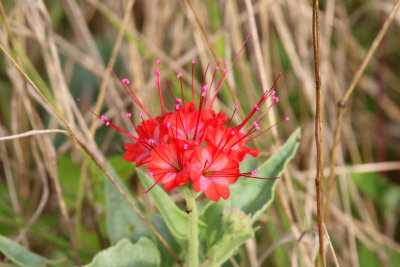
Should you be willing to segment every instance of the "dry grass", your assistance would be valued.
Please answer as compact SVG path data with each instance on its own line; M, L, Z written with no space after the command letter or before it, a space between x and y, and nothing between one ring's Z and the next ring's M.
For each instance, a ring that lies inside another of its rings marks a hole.
M312 38L312 6L309 1L246 0L240 1L147 1L141 0L103 1L3 1L6 19L2 19L0 34L2 53L0 97L0 191L0 219L1 233L13 238L25 246L46 256L64 248L74 264L86 263L98 249L108 246L104 231L104 211L96 205L96 182L89 167L93 161L112 180L106 169L106 161L113 155L121 155L126 137L105 127L74 101L77 97L124 129L133 130L123 114L137 111L115 79L110 75L109 66L121 77L129 76L140 99L152 114L158 114L156 92L153 78L154 60L161 58L163 75L171 80L171 87L179 88L173 76L180 71L188 88L191 84L191 60L194 56L202 66L196 75L195 86L201 83L201 74L209 61L212 65L219 57L231 62L248 32L251 36L216 104L223 111L229 113L235 103L240 101L243 114L256 102L262 91L270 86L279 72L284 72L276 88L282 102L269 117L271 123L289 115L291 119L287 124L276 127L272 133L258 143L264 157L270 155L297 126L303 128L299 151L287 170L277 189L277 197L267 214L260 219L257 237L247 242L241 253L243 266L314 266L318 259L318 242L314 177L317 164L314 130L316 100ZM392 13L395 1L341 1L328 0L320 2L320 59L324 161L330 169L323 169L326 181L331 172L332 183L323 183L322 200L331 191L333 200L324 207L326 231L324 245L326 266L364 266L368 259L376 260L382 266L392 266L396 258L400 260L399 209L400 195L396 179L400 172L400 113L399 38L400 14ZM60 178L60 160L67 155L78 168L74 191ZM55 245L40 234L45 226L41 220L53 213L61 214L51 226L51 234L72 245ZM378 33L389 19L391 12L393 21L378 44ZM127 182L137 194L144 191L132 176ZM80 236L83 231L97 240L82 252L89 242ZM386 185L385 191L373 187L372 179ZM368 49L376 44L377 53ZM7 57L6 52L14 58L15 64ZM22 66L25 77L15 65ZM381 193L383 201L374 196ZM147 206L153 204L144 198ZM65 203L72 198L74 203Z

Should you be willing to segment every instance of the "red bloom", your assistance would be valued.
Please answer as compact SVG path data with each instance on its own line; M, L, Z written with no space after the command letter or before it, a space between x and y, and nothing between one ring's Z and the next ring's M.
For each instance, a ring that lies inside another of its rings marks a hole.
M192 185L194 190L198 192L203 191L209 200L217 201L221 198L226 199L229 197L230 193L228 186L236 182L240 175L238 162L233 160L229 159L227 155L212 145L207 144L205 148L198 146L190 161L190 177L193 183Z
M131 162L136 162L136 166L138 167L146 163L150 160L150 154L153 148L157 146L167 133L167 128L161 123L162 119L158 117L159 118L146 120L141 123L136 129L139 139L136 143L129 143L125 145L126 152L124 153L123 157L126 161Z
M247 147L247 143L264 133L276 124L267 129L261 130L260 125L264 120L273 104L279 101L273 89L278 78L270 90L265 91L258 102L240 124L234 127L231 124L239 105L236 105L230 119L223 112L217 113L213 110L213 104L220 89L237 59L244 44L228 70L224 61L218 60L218 65L214 69L210 85L205 84L208 66L204 77L197 108L195 104L194 90L192 82L192 100L185 102L182 84L182 74L178 73L177 77L181 85L181 98L175 98L175 106L168 103L161 87L161 73L159 68L154 73L157 77L155 81L158 87L162 116L153 119L131 88L129 79L121 79L122 86L141 110L139 114L142 121L140 125L136 128L130 113L126 114L131 121L137 133L137 136L127 132L108 121L104 115L99 116L82 103L88 110L105 122L106 126L110 126L130 137L134 142L125 145L126 151L122 157L129 162L136 162L137 167L145 164L156 184L163 184L166 191L185 185L190 181L193 188L196 192L204 191L207 198L217 202L221 197L226 200L230 194L229 185L235 183L241 176L251 178L268 179L256 177L258 170L246 173L240 173L239 164L247 154L257 157L259 150ZM267 105L264 111L258 111L269 97L273 99L272 104ZM217 84L213 85L214 81L217 76L222 76ZM192 81L193 77L195 60L192 59ZM149 118L143 120L143 112ZM156 64L160 65L160 60L156 60Z
M150 172L156 183L164 184L164 188L167 192L175 188L183 185L187 183L189 179L189 175L187 171L187 166L188 160L193 151L189 149L188 145L183 141L179 140L175 140L168 145L165 140L158 146L152 150L151 155L151 161L147 164L147 168Z

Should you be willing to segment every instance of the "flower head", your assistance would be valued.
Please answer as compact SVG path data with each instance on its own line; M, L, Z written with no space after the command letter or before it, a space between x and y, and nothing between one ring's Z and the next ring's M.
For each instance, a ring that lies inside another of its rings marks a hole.
M266 179L270 178L257 177L258 169L245 173L240 173L239 165L248 154L254 157L258 157L259 151L248 147L248 143L266 132L281 121L289 120L287 117L266 129L262 129L261 125L273 105L279 102L274 89L280 74L271 89L265 91L249 113L239 125L234 126L232 120L239 108L237 103L234 108L231 116L213 110L213 104L220 89L232 68L249 37L248 35L243 45L230 67L222 59L218 59L218 65L214 67L210 84L205 84L206 77L209 65L204 76L198 103L196 105L193 78L194 68L196 60L192 59L192 100L184 99L182 80L182 72L176 75L180 82L181 90L180 98L174 98L174 103L169 103L166 99L161 84L160 60L155 61L158 67L154 72L156 85L157 84L162 115L154 119L140 101L131 86L131 82L125 78L120 81L122 86L141 110L139 114L141 122L136 128L130 112L125 116L130 119L136 131L136 135L129 133L108 121L104 115L99 116L82 103L89 110L106 124L124 133L131 138L132 142L125 145L126 151L122 157L129 162L135 162L137 167L145 164L155 182L149 190L156 184L163 184L165 190L169 191L189 183L196 192L203 191L210 200L217 201L221 198L226 199L230 196L229 186L237 181L239 177ZM272 100L270 104L266 104L268 97ZM219 82L214 81L220 76Z

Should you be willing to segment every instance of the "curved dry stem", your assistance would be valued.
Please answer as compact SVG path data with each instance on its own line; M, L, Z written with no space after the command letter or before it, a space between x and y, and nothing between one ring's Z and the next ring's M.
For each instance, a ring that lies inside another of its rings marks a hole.
M17 139L35 135L47 134L52 133L62 133L66 135L69 135L69 132L64 130L58 129L45 129L43 130L31 130L23 133L12 135L0 137L0 141L3 141Z

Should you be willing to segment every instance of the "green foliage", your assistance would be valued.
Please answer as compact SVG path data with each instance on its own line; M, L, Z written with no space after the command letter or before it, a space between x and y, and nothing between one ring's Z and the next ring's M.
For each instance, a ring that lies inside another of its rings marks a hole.
M188 215L179 208L175 204L165 191L156 185L149 192L158 210L162 216L168 228L172 234L181 244L183 249L187 249L188 235ZM145 188L150 188L154 183L154 181L150 180L144 173L137 169L138 175ZM201 237L205 230L206 225L200 221L199 224L199 234Z
M222 218L222 228L224 232L222 238L218 239L216 243L212 247L209 251L208 261L204 262L203 266L219 266L233 255L236 251L243 243L254 235L254 231L252 227L252 223L249 217L245 213L240 210L228 210L224 210Z
M116 244L120 240L124 238L128 238L132 241L135 242L144 236L149 236L150 234L148 227L139 216L132 208L112 183L107 179L105 183L106 205L106 219L109 238L112 244ZM110 165L108 169L113 175L113 176L124 191L144 213L144 207L137 198L133 198L120 180L118 176Z
M29 251L20 245L0 234L0 250L6 257L19 266L28 267L39 267L45 265L56 265L62 262L64 260L50 260Z
M222 23L221 15L219 9L218 11L218 6L217 2L212 0L208 0L207 2L207 6L209 10L210 16L209 15L210 20L209 22L214 30L216 30L220 28Z
M208 247L210 247L221 237L223 232L222 229L222 215L224 207L224 203L221 201L217 202L209 202L209 205L206 206L202 212L199 219L207 224L206 232L205 236Z
M109 157L108 160L109 163L118 176L118 178L122 181L126 181L131 175L133 171L134 173L135 168L133 164L130 164L125 161L120 155L116 155L116 156Z
M141 238L136 244L132 244L128 239L124 239L120 240L117 244L107 249L102 251L95 256L93 260L90 264L85 265L85 267L107 267L111 266L116 267L143 266L143 267L160 266L160 258L159 253L156 246L150 240L145 238Z
M379 259L376 254L369 250L365 245L361 244L359 244L358 249L358 256L359 258L360 266L367 267L381 266L380 260Z
M61 185L63 189L63 196L68 209L68 210L72 210L74 208L76 197L76 193L78 189L79 180L80 174L80 166L73 162L71 156L67 155L62 155L59 159L57 163L58 171L58 177Z
M400 253L394 250L392 250L388 253L390 253L390 261L392 266L397 266L400 261Z
M163 218L159 215L155 215L151 220L151 222L153 225L161 235L166 241L172 249L177 255L181 255L182 249L178 242L175 239L169 230ZM160 241L156 238L153 239L156 240L158 248L160 253L161 259L161 266L165 267L172 266L173 266L176 261L175 260L170 253Z
M0 225L1 233L5 235L11 235L14 233L13 230L13 225L15 225L16 217L12 208L12 207L9 202L9 194L7 188L4 184L0 184L0 216L1 220L0 221Z
M231 196L228 200L232 208L241 209L247 214L251 215L253 221L257 219L268 207L272 201L274 196L274 189L279 180L271 180L247 179L246 181L232 185L231 187ZM261 177L267 177L271 178L278 177L282 174L284 169L290 160L293 158L298 147L298 141L300 137L300 129L297 129L289 138L283 146L268 160L260 166L258 176Z
M391 210L400 203L400 186L390 183L386 178L382 176L377 173L352 173L351 176L357 187L365 194L369 196L378 204L383 207L387 210Z

